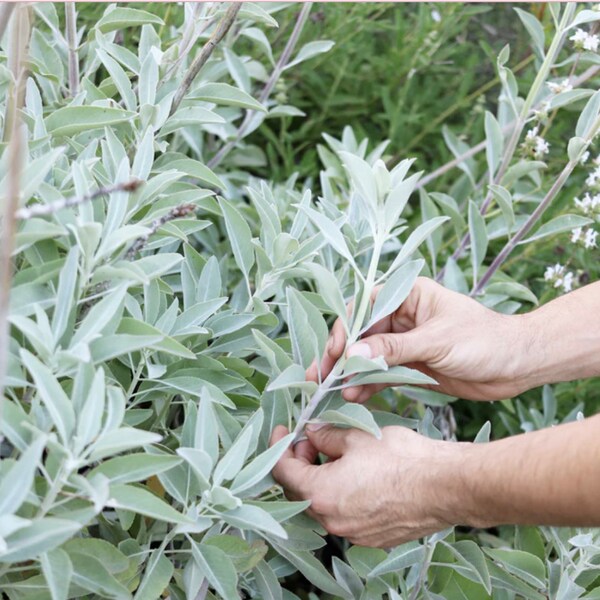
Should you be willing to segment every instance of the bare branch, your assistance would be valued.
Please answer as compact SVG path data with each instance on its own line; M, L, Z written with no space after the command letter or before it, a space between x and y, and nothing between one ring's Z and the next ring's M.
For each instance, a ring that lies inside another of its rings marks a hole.
M2 419L2 408L8 359L9 335L9 327L8 318L13 265L11 258L14 242L16 226L15 211L19 202L23 155L23 132L20 126L20 111L23 104L26 74L25 69L26 55L30 32L29 10L27 6L19 5L15 14L10 32L9 63L13 79L8 102L10 112L6 115L10 117L9 126L7 199L5 203L2 224L2 234L0 238L0 423Z
M77 17L75 1L73 0L65 2L66 24L66 37L68 44L68 69L69 91L71 97L76 96L78 92L79 78L79 61L77 49L77 32L76 17Z
M211 36L194 60L186 72L174 98L170 113L173 114L178 108L199 72L209 59L217 45L219 44L232 26L241 7L241 2L236 2L230 4Z
M90 193L80 197L74 197L68 198L49 204L40 204L22 208L15 212L15 219L22 220L30 219L34 217L47 216L65 208L76 206L85 202L93 200L99 197L111 194L117 192L135 192L143 183L141 180L133 179L127 182L105 187L101 187Z
M312 5L310 2L305 2L300 11L295 25L291 35L287 42L271 75L259 97L259 102L264 103L269 97L274 87L288 63L297 43L304 26L308 18ZM222 147L208 163L209 168L213 168L219 164L223 159L237 144L242 138L246 132L256 113L254 110L248 110L245 117L236 134L234 139L230 141Z

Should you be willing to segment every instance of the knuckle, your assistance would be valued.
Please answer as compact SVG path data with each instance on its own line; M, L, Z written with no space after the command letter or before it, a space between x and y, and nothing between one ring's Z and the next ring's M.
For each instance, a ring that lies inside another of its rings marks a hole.
M389 359L395 359L401 357L401 348L402 344L400 336L396 335L386 335L381 338L384 355L386 357Z

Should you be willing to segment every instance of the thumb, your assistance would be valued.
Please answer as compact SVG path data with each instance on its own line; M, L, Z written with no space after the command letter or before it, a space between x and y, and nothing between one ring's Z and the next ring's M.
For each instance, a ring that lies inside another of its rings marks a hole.
M405 333L395 333L375 334L367 337L352 345L347 351L347 357L354 356L361 356L365 358L374 358L382 355L389 366L393 366L415 362L426 362L431 359L432 344L426 342L424 334L416 329Z
M337 428L323 423L312 423L307 425L305 431L309 440L316 449L330 458L335 459L340 458L348 449L349 442L354 430Z

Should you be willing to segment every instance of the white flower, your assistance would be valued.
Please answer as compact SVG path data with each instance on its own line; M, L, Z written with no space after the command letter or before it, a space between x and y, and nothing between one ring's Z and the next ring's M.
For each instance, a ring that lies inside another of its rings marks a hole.
M582 156L580 160L580 164L584 164L588 161L590 154L589 150L588 152L587 150Z
M585 233L584 245L587 250L593 248L597 247L596 240L598 232L592 229L587 229Z
M587 38L588 37L588 33L582 29L578 27L576 31L569 39L572 41L577 45L578 44L583 44Z
M600 41L599 35L589 35L589 33L587 37L583 44L583 49L593 52L597 52Z
M557 263L553 266L548 266L544 274L544 279L547 281L552 281L557 277L562 275L565 271L565 267Z
M526 137L527 140L534 140L538 136L538 132L539 130L538 126L535 126L527 132Z
M591 172L586 179L586 184L587 186L592 188L596 187L600 178L600 166L597 166L594 171Z
M581 240L582 239L583 231L582 227L578 227L578 228L573 229L571 233L571 242L575 244Z
M550 108L550 101L543 101L541 104L539 109L534 109L533 112L534 117L539 120L543 120L547 118Z
M569 83L569 79L564 79L561 83L555 82L547 82L548 87L553 94L557 94L562 92L571 91L573 88L571 84Z
M544 155L549 153L549 143L541 137L538 136L535 143L534 156L537 159L541 159Z
M572 272L567 272L569 273L566 273L562 282L562 286L565 293L569 293L572 289L573 279L574 276ZM554 285L556 286L554 287L560 287L558 286Z
M431 13L432 20L439 23L441 21L441 17L440 13L436 10L434 8Z

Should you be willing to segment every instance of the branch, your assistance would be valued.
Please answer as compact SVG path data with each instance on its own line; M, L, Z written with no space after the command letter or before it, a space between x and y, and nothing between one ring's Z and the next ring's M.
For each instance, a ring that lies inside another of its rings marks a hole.
M161 217L153 221L150 227L150 231L146 234L136 239L128 250L125 256L125 260L132 260L139 251L141 251L146 244L149 238L158 231L158 229L168 222L180 218L184 217L195 212L196 208L194 204L187 203L177 206Z
M236 16L241 7L241 2L235 2L230 5L224 15L219 22L211 36L207 42L203 47L188 69L175 95L170 113L172 115L178 108L200 70L208 60L216 47L222 40L233 24Z
M18 220L25 220L41 216L47 216L65 208L76 206L85 202L90 201L102 196L109 195L116 192L135 192L143 183L141 180L133 179L130 181L106 187L101 187L90 193L80 197L72 197L48 204L40 204L22 208L15 211L15 218Z
M264 103L269 97L276 83L287 65L309 15L312 5L310 2L305 2L299 13L297 20L291 35L271 75L258 99L260 103ZM257 112L254 110L248 110L245 117L234 138L222 147L208 163L209 168L213 168L219 164L223 159L236 145L241 140Z
M76 96L78 92L79 78L79 60L77 50L77 42L76 9L74 0L65 2L66 26L66 36L68 43L68 69L69 91L71 97Z
M586 143L576 156L569 161L544 198L525 222L510 240L506 244L499 254L495 258L485 273L477 284L473 289L470 295L475 296L481 292L490 280L493 275L505 261L513 250L531 229L540 218L567 181L575 167L579 164L581 157L592 141L600 129L600 117L597 117L595 122L586 138Z
M10 136L8 144L8 165L7 198L2 223L3 228L0 240L0 423L2 419L2 405L8 360L9 336L10 330L8 319L13 265L11 258L16 228L15 210L18 205L20 196L20 182L23 164L23 132L20 127L20 111L23 104L26 73L24 68L30 32L29 9L25 6L18 6L10 33L9 62L13 79L9 95Z

